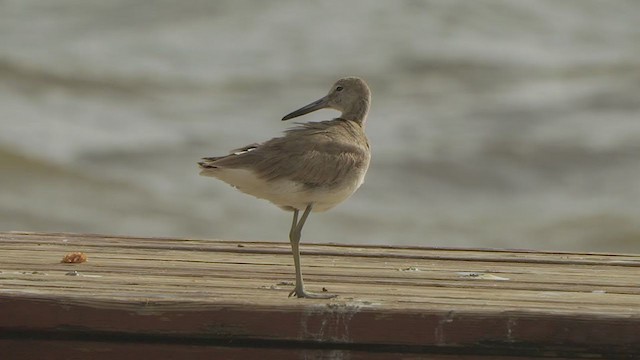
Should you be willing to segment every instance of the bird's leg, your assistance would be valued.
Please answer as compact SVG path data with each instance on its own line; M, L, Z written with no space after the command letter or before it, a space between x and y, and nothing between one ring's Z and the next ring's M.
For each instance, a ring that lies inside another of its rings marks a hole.
M310 298L326 299L338 296L333 294L315 293L306 292L304 289L304 284L301 272L301 268L299 246L302 229L312 209L313 205L309 204L298 222L298 209L294 210L292 226L290 232L290 241L293 255L296 274L296 282L294 290L289 295L289 297L294 296L301 298L305 297Z
M305 293L304 288L304 284L301 272L300 254L299 249L299 244L301 237L301 233L302 227L306 221L313 205L308 205L304 212L299 222L298 219L298 209L294 210L292 226L290 233L290 240L294 261L296 276L296 282L294 290L288 295L290 296L295 295L302 298Z
M293 219L289 235L290 241L291 242L294 236L294 231L296 227L298 220L299 209L294 209Z

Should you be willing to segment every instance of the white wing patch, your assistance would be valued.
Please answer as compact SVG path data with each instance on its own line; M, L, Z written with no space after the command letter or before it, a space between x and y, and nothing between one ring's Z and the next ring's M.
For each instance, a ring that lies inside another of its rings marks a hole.
M257 148L254 147L246 149L240 151L234 152L233 155L240 155L246 153L247 153L256 149Z

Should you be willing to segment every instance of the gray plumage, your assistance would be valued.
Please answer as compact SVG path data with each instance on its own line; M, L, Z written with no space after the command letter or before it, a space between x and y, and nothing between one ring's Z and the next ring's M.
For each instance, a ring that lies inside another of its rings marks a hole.
M201 175L215 177L228 183L244 193L268 200L286 210L303 210L311 201L298 201L307 194L314 199L319 191L328 191L354 189L351 193L359 187L369 166L370 150L364 127L370 101L370 93L364 82L357 78L345 78L337 82L321 104L325 107L338 107L344 111L341 117L332 120L304 123L285 131L285 136L275 138L260 144L252 144L236 150L225 156L204 158L199 164L202 169ZM264 191L264 186L252 186L254 183L238 181L236 174L224 173L229 169L243 169L249 171L260 180L270 184L284 179L299 184L302 188L289 189L299 195L290 203L284 203L283 195L276 191ZM335 203L315 207L313 211L325 211L347 198L337 195ZM318 101L300 109L304 111L314 111L318 105ZM287 116L298 116L296 111Z
M304 123L285 131L284 135L259 144L255 143L232 151L229 155L203 158L200 163L201 175L214 177L226 182L243 192L270 201L285 210L294 212L290 236L296 268L296 286L292 293L299 297L328 298L334 295L309 293L305 291L300 269L299 244L302 227L311 211L326 211L351 196L363 182L371 157L370 147L364 129L371 99L369 89L363 79L348 77L337 81L326 96L285 116L284 121L323 108L332 108L342 112L341 117L332 120ZM305 211L298 221L299 210Z
M265 181L272 181L280 179L286 179L304 184L308 188L324 187L329 189L339 187L341 183L356 175L366 172L370 158L370 151L367 139L361 126L351 121L338 118L333 120L307 123L291 129L287 130L285 136L272 139L262 144L254 144L235 150L229 156L204 158L200 164L207 176L207 169L232 168L249 168L256 173L259 178Z

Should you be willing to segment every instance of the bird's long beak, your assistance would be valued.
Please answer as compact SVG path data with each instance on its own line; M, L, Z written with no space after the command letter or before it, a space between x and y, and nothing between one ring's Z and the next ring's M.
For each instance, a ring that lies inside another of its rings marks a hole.
M326 96L305 106L286 115L282 119L283 121L298 117L320 109L327 108L329 102L329 98L330 97Z

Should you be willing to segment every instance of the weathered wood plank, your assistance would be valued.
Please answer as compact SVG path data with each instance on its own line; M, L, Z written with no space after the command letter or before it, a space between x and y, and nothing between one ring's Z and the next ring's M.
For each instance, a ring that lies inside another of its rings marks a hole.
M167 342L183 353L205 354L216 349L242 353L241 347L254 341L258 348L304 351L346 351L354 359L362 354L393 353L432 353L450 356L540 356L559 357L596 356L625 356L640 352L640 256L617 254L544 252L468 249L327 245L302 245L303 272L310 289L325 287L341 296L331 300L296 299L286 297L292 287L293 269L288 244L210 240L139 238L77 234L0 233L0 340L12 349L19 349L29 336L42 346L55 349L65 342L89 347L107 344L114 349L127 349L117 339L126 338L146 346ZM90 261L80 264L59 263L65 252L85 251ZM46 340L53 335L60 341Z
M302 349L298 350L289 348L246 347L198 344L135 343L122 342L51 340L0 340L0 352L9 359L85 360L89 359L93 360L134 359L177 359L200 360L222 359L230 360L273 359L281 360L298 359L329 359L374 360L403 359L414 360L422 359L435 360L469 360L478 358L496 360L522 360L522 357L504 356L494 356L429 354L427 358L419 353L409 354L390 351L374 353L369 351L344 349L335 350L313 349ZM554 357L555 360L570 359L565 357Z

